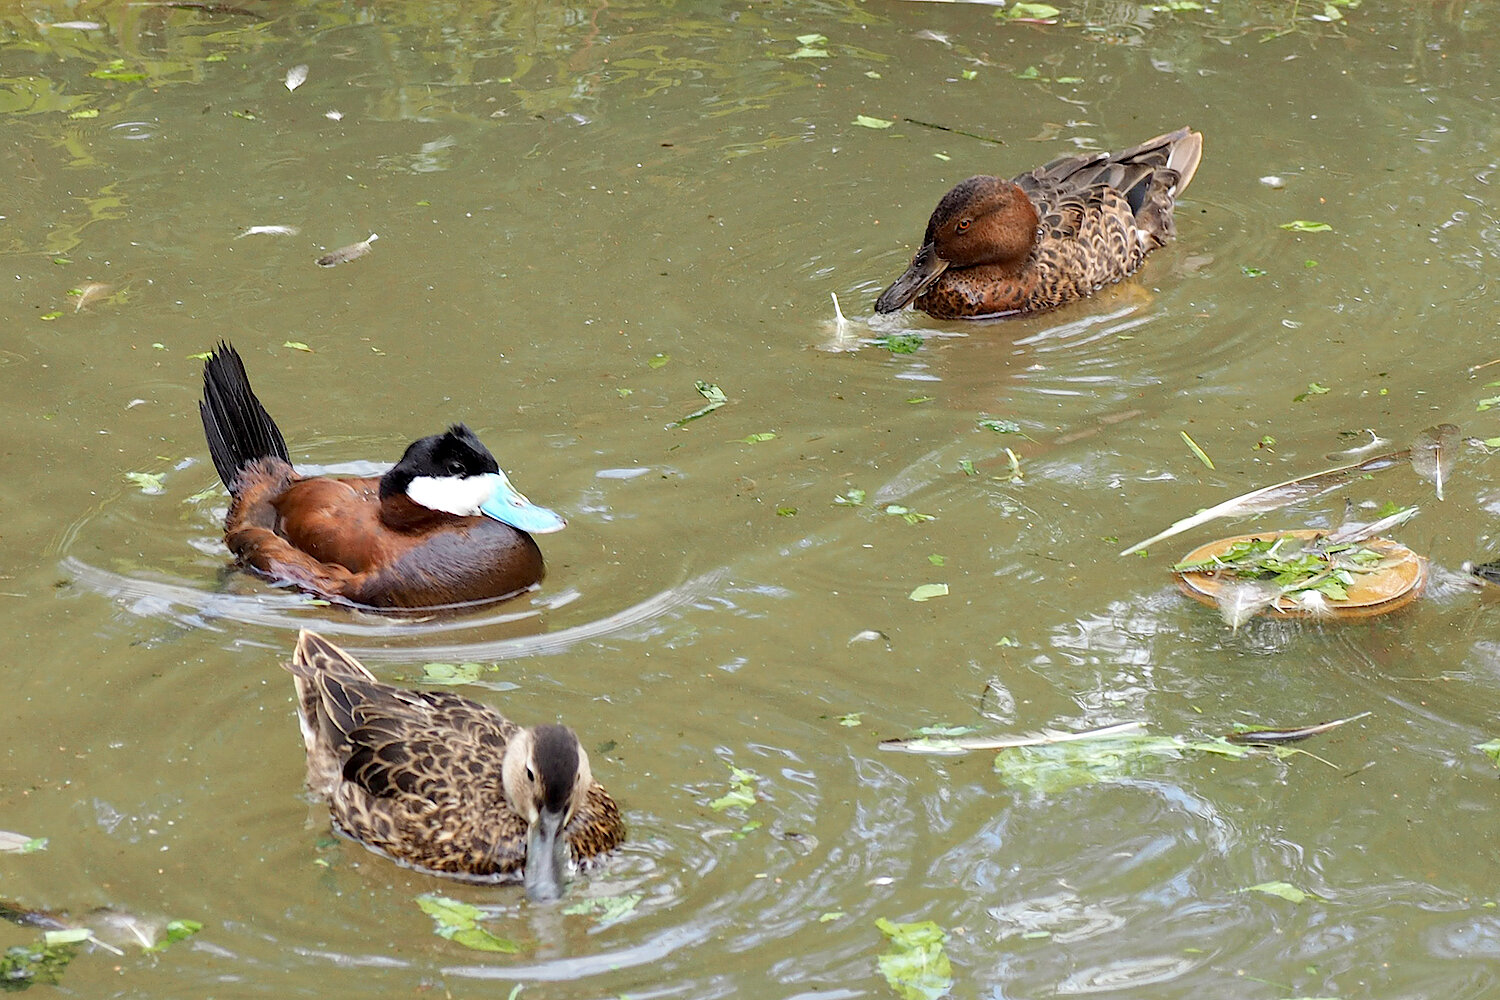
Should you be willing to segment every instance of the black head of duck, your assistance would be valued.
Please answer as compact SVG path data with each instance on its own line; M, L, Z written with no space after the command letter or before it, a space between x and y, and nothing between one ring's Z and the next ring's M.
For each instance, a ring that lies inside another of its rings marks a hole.
M1052 308L1083 297L1134 272L1148 253L1174 237L1173 206L1194 176L1202 154L1202 135L1183 127L1121 152L1076 155L1062 158L1009 180L991 176L974 176L949 189L931 215L922 244L906 271L876 300L876 312L895 312L909 303L937 318L985 318Z
M397 464L380 477L301 477L294 469L282 434L251 389L242 359L232 347L222 343L205 362L201 418L214 465L233 499L225 523L225 543L244 565L275 581L291 584L330 600L375 608L424 608L471 603L509 597L538 583L544 572L541 554L531 535L562 529L566 522L554 512L534 504L514 488L490 452L463 423L411 443Z

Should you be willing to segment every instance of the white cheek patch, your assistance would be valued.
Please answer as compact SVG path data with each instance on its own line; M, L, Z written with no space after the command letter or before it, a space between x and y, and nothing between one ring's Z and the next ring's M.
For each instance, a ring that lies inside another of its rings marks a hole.
M478 516L482 505L493 495L496 486L494 473L465 477L416 477L412 479L406 491L407 496L416 503L429 509L461 516Z

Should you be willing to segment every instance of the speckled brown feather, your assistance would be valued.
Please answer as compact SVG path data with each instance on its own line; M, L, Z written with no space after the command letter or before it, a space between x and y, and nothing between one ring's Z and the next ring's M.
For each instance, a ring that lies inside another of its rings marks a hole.
M307 757L309 789L327 801L337 831L407 866L464 881L491 882L518 878L526 859L528 822L507 802L502 783L502 763L507 745L521 729L491 708L450 692L402 690L379 682L357 660L317 635L304 632L289 670L294 674ZM563 831L574 862L582 867L618 846L625 837L624 823L615 802L596 781Z
M1193 177L1201 157L1202 135L1183 128L1115 154L1087 154L1063 158L1007 181L989 177L970 178L947 193L930 220L923 245L908 271L877 302L878 311L893 311L908 302L937 318L977 318L1049 309L1086 296L1135 272L1149 252L1174 237L1173 206ZM925 263L929 275L923 284L910 278ZM1005 202L1023 197L1033 213ZM982 248L985 240L999 248L986 255ZM897 291L904 281L913 294L905 297ZM957 244L974 223L966 246Z

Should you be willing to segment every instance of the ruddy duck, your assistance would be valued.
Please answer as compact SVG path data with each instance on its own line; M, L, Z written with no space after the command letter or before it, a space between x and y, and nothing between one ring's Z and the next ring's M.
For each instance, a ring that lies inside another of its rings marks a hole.
M559 530L567 523L557 513L531 503L513 487L483 443L462 423L412 443L396 465L379 478L302 478L294 471L282 433L253 393L241 357L225 342L205 362L201 417L214 465L233 499L225 523L225 543L245 566L273 580L289 583L333 601L377 608L424 608L498 599L517 594L542 580L543 558L531 535Z
M907 270L875 301L876 312L891 313L914 301L916 307L937 318L985 318L1052 308L1088 295L1135 272L1149 252L1174 237L1173 205L1193 178L1202 154L1202 134L1182 128L1121 152L1067 156L1010 180L989 176L972 176L947 192L931 216L922 244Z

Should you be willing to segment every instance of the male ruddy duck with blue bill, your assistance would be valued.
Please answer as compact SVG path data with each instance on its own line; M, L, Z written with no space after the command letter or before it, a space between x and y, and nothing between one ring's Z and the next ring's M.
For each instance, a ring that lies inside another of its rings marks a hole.
M531 535L559 530L567 523L557 513L532 503L512 486L491 453L463 423L411 443L398 463L380 477L301 477L294 471L282 433L252 391L241 357L225 342L206 359L200 413L213 462L233 501L225 521L225 543L244 566L274 581L290 584L335 602L382 609L418 609L490 601L512 596L538 583L545 573L541 554Z

